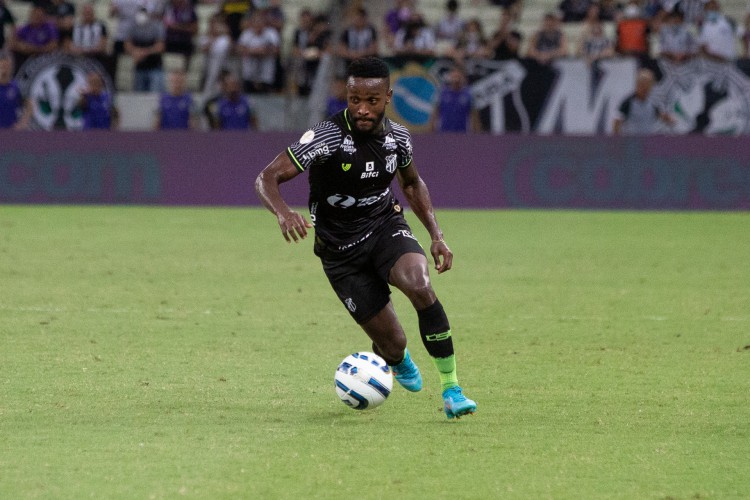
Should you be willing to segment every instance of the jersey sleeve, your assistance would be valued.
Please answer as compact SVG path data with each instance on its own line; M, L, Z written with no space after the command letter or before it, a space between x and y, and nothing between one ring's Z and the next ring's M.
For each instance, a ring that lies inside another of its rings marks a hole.
M398 168L404 168L409 166L412 162L413 153L410 133L407 128L399 124L393 124L393 132L398 145L397 152L398 156L397 163Z
M305 171L314 164L323 162L332 156L338 149L342 140L342 134L340 128L330 121L326 120L319 123L302 135L299 140L287 148L287 154L293 163L300 172Z

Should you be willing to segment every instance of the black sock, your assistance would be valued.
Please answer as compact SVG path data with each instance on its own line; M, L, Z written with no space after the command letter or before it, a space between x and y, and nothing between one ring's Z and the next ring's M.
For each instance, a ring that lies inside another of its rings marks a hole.
M446 358L452 356L454 353L450 327L447 316L441 303L437 299L433 304L422 310L417 311L420 334L423 342L428 353L434 358Z

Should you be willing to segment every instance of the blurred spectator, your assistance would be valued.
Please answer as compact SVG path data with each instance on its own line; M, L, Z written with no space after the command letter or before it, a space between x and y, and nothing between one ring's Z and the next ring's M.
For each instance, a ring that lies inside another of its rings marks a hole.
M107 130L116 128L118 116L117 112L114 106L112 95L107 91L101 76L96 71L92 71L86 74L86 85L80 92L79 106L82 112L83 124L83 130L102 129Z
M300 56L299 69L295 81L298 94L304 96L309 95L319 67L322 55L329 49L331 34L327 17L321 14L315 17L312 22L312 26L309 32L304 37L305 41L305 45L299 47L299 58Z
M331 116L344 109L347 107L347 101L346 78L342 77L336 77L331 84L331 91L327 101L326 112L326 116Z
M63 44L71 38L76 12L75 5L65 0L49 0L46 4L46 11L49 19L56 24L58 30L60 43Z
M237 49L241 57L242 75L245 93L265 93L271 91L276 79L277 59L280 49L280 37L278 32L273 28L266 25L261 13L255 12L250 17L248 26L242 33L237 43Z
M278 33L283 33L286 17L281 0L270 0L262 2L262 6L258 6L256 1L256 7L261 9L266 25L276 29Z
M600 21L605 22L611 22L616 20L621 16L622 6L617 0L600 0L591 5L595 7Z
M457 65L447 72L444 78L444 83L441 90L437 106L431 120L433 130L443 132L466 132L479 130L478 123L478 116L473 107L473 101L464 72Z
M594 0L562 0L558 7L562 15L562 22L579 22L585 19Z
M513 16L509 10L503 8L499 20L498 27L488 45L490 57L495 60L519 59L520 55L520 48L522 40L522 33L513 27Z
M133 89L137 91L160 92L164 87L163 59L165 32L163 24L159 21L149 16L148 11L142 7L136 14L135 21L128 34L125 43L125 50L132 58L134 65L134 80Z
M650 32L649 22L643 15L637 0L630 0L624 9L621 19L617 21L616 30L617 37L616 44L616 52L622 55L628 55L643 58L650 56L649 36Z
M186 73L182 70L171 70L168 75L167 91L160 96L159 104L155 126L156 130L186 130L194 127L193 114L193 102L191 94L188 92L186 82Z
M80 55L96 58L101 61L107 55L108 39L108 32L105 23L96 18L94 5L91 1L82 5L81 10L80 19L74 24L72 34L71 43L67 45L67 50L75 55Z
M438 42L445 41L455 45L464 28L465 24L459 14L459 2L456 0L447 0L445 7L445 15L437 22L436 29L436 38Z
M490 53L487 47L487 40L484 34L483 27L479 19L473 18L466 23L465 28L461 33L455 45L447 51L447 55L453 58L457 64L462 64L466 59L475 58L488 58Z
M698 25L704 17L704 10L708 0L662 0L661 6L664 14L675 11L676 10L682 13L685 23L689 25Z
M0 0L0 52L5 47L6 41L12 34L12 32L15 28L16 21L12 13L7 6L5 0ZM11 29L6 34L6 25Z
M293 33L290 58L288 66L290 69L289 73L290 83L294 92L301 95L308 95L312 81L306 71L304 54L311 39L314 20L313 12L310 9L304 8L299 12L298 23Z
M351 61L360 57L377 55L378 51L378 37L376 28L370 23L366 9L362 8L358 8L353 11L351 23L342 31L337 50L337 55L343 59L343 69L340 73L345 73L345 69Z
M743 27L739 30L739 34L741 45L741 53L742 57L747 59L750 55L750 9L746 14L744 19L744 23Z
M228 55L232 48L232 41L229 33L229 29L222 15L219 13L212 15L209 21L206 34L201 37L199 43L201 52L204 53L204 63L202 79L202 89L204 96L211 96L219 92L220 88L219 77L226 64Z
M394 6L385 13L384 20L384 35L387 46L392 49L395 45L396 34L407 24L412 17L412 14L415 10L414 0L396 0Z
M198 31L198 18L194 7L191 0L170 0L167 5L164 13L163 20L165 28L165 52L179 54L184 57L184 64L183 68L187 71L189 68L191 59L195 49L194 38Z
M45 10L39 6L32 6L29 12L28 22L17 30L15 35L11 40L11 47L15 55L15 59L16 65L20 68L27 58L55 51L58 47L59 34L56 25L48 21Z
M664 17L658 32L660 53L662 57L674 62L682 62L694 56L696 52L696 43L690 30L684 21L684 15L676 9L668 13Z
M114 42L112 47L114 72L116 73L120 56L125 52L125 43L134 24L136 15L141 8L145 8L148 15L154 17L160 15L160 5L157 0L111 0L110 9L110 17L114 18L116 22L113 38Z
M397 33L394 42L394 54L408 60L416 60L421 61L435 56L436 44L433 30L426 24L421 15L415 11L407 22L403 24Z
M734 61L737 56L737 41L735 37L735 30L733 22L722 13L718 0L708 0L705 6L704 18L700 28L698 42L701 52L706 56L713 59L721 61Z
M523 0L489 0L489 4L502 8L502 10L507 10L510 14L514 21L518 21L520 19L523 2Z
M560 26L561 21L559 13L553 12L549 12L544 15L540 29L533 34L529 42L527 53L527 57L532 59L543 65L549 64L554 60L568 55L568 45L567 38Z
M247 16L253 12L254 8L252 4L252 0L223 0L220 11L224 17L229 28L231 39L236 42L239 38L243 30L243 21Z
M674 119L660 108L652 101L651 92L655 82L655 77L653 71L646 69L642 69L637 72L635 92L623 100L619 107L613 123L613 133L617 135L644 135L658 132L658 126L661 121L670 126L674 125Z
M28 100L24 99L17 83L13 78L14 70L13 61L10 55L0 52L0 129L7 129L11 128L20 129L27 128L31 117L31 106Z
M576 53L577 56L585 59L589 65L601 59L615 56L613 41L605 34L603 24L597 17L588 21L584 27L579 42Z
M218 107L218 103L223 96L225 91L225 81L232 73L228 70L224 69L219 72L217 80L218 91L213 94L208 94L210 97L204 101L202 111L210 130L219 130L220 125ZM214 15L223 19L223 15L219 12Z
M255 116L248 100L242 93L241 82L234 74L228 74L224 80L224 92L217 105L218 109L219 129L224 130L240 130L257 129L257 124Z

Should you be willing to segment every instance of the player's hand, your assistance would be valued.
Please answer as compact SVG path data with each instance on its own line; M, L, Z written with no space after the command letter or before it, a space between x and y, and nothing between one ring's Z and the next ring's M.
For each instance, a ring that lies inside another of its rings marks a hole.
M282 234L287 242L291 242L293 240L295 243L307 237L307 229L314 226L296 211L290 211L289 212L278 215L278 221Z
M453 253L442 239L437 241L433 241L430 250L435 263L435 268L439 274L452 269Z

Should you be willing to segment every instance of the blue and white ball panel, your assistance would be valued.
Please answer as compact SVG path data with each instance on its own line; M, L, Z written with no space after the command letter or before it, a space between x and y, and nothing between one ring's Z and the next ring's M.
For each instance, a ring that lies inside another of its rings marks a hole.
M362 352L353 354L344 359L337 369L335 376L335 385L336 391L342 402L353 409L362 410L376 407L383 403L389 395L393 386L393 377L390 368L384 360L373 353Z

